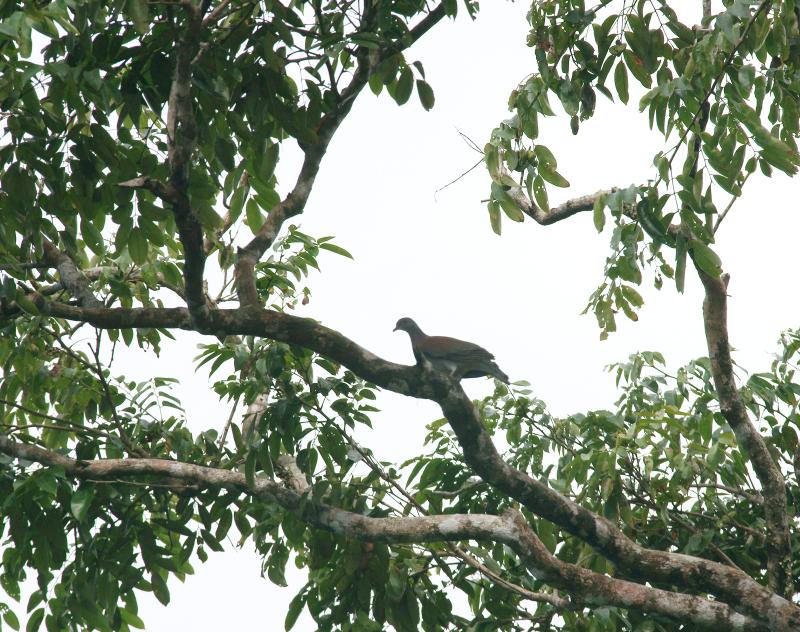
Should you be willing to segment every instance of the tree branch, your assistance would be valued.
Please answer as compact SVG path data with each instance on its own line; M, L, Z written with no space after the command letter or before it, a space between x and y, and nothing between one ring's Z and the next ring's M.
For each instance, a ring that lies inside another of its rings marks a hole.
M60 250L46 238L42 237L44 252L45 262L56 268L60 276L61 285L76 299L81 307L102 308L103 304L91 291L89 281L68 255Z
M42 313L72 320L80 320L103 328L148 327L189 329L218 336L235 335L252 335L300 345L341 363L359 376L381 387L405 395L437 401L451 425L461 446L467 464L487 483L521 503L533 513L550 521L587 543L612 562L625 576L682 586L698 592L709 593L753 616L763 611L763 604L769 602L772 630L789 632L800 628L800 609L738 570L717 562L670 552L644 548L626 536L616 525L567 498L527 474L508 465L498 453L471 400L459 385L448 376L422 367L399 365L379 358L339 333L313 321L288 314L259 309L212 310L202 327L193 322L185 308L157 309L95 309L74 307L34 297Z
M612 605L644 612L659 613L685 624L690 622L702 629L749 630L767 631L773 629L761 621L741 614L729 605L692 595L672 592L614 578L591 571L578 565L564 562L552 555L528 525L524 518L518 511L510 510L503 515L515 526L515 538L506 543L522 557L528 567L533 569L536 577L555 587L570 591L573 596L594 606L599 604Z
M170 183L174 189L172 208L184 254L184 275L186 290L187 305L193 318L203 319L207 311L203 281L204 277L205 255L202 226L192 207L188 192L189 173L192 156L197 140L197 132L191 93L192 58L199 41L199 32L202 24L200 15L190 9L188 13L188 25L178 41L167 110L168 165L170 174Z
M592 194L577 197L547 211L543 210L525 195L521 187L509 189L508 193L523 212L541 225L550 225L568 218L579 213L593 210L595 201L605 195L612 193L617 189L600 190Z
M670 592L606 576L559 560L546 549L518 511L510 510L499 516L480 514L453 514L430 516L373 518L320 503L302 502L308 484L291 456L280 459L278 465L290 487L260 476L250 488L243 473L160 459L100 459L89 461L74 459L40 447L17 442L0 434L0 453L63 469L69 475L91 480L124 479L129 477L152 476L157 478L156 485L168 479L202 487L217 487L239 490L297 513L309 524L346 537L375 542L404 543L475 540L504 543L518 554L537 578L565 590L593 606L612 605L648 612L656 612L682 622L691 622L700 627L722 630L748 630L766 632L770 628L758 620L739 614L727 605L696 596Z
M366 84L371 73L381 61L409 47L445 16L444 4L440 4L415 26L403 40L383 50L376 61L361 56L350 82L338 96L335 107L321 119L315 140L304 149L305 157L294 186L290 193L270 210L260 230L248 244L238 249L238 256L235 268L236 288L241 307L251 307L259 305L254 276L255 265L273 243L286 220L303 212L324 156L336 131L351 109L355 99Z
M202 26L207 27L211 26L219 19L226 8L230 4L231 0L223 0L202 20Z
M750 419L736 385L731 356L727 325L727 293L728 275L713 277L696 265L697 271L705 290L703 316L711 368L721 412L734 432L739 446L750 462L762 486L763 505L767 529L765 544L769 585L778 594L789 597L793 594L791 569L792 555L788 516L785 480L779 468L772 458L766 443Z

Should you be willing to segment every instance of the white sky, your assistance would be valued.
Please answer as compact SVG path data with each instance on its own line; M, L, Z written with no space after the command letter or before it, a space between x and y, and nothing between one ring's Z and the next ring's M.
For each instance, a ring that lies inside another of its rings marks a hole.
M705 354L699 284L688 269L685 295L679 295L668 282L660 293L643 286L646 303L636 324L619 315L618 332L602 343L593 315L580 316L590 293L600 283L611 231L598 236L588 214L548 227L504 221L502 238L491 233L484 199L488 197L489 177L482 167L442 192L433 194L479 159L460 138L458 129L482 146L494 126L509 115L504 104L516 83L536 68L532 50L525 46L527 3L485 2L475 23L464 16L436 27L406 57L422 60L436 95L435 110L426 114L415 96L401 109L384 93L377 99L366 89L334 140L300 224L303 231L316 236L331 235L354 255L354 261L323 253L322 275L313 278L311 303L297 313L321 320L379 355L398 362L414 362L406 334L391 332L398 317L411 315L427 333L449 335L475 341L492 351L512 380L525 379L557 415L611 406L617 393L605 366L640 350L661 350L673 366ZM799 326L796 272L799 228L797 186L781 175L751 182L719 232L717 249L730 276L730 331L738 363L752 371L767 369L781 329ZM184 585L170 579L171 603L166 609L151 596L139 593L140 612L150 632L282 629L287 605L305 578L304 572L289 573L290 588L280 589L260 577L260 560L249 547L241 552L230 545L230 552L213 555ZM654 174L651 159L662 145L637 110L635 94L628 107L614 105L598 94L598 112L573 138L566 116L543 122L541 140L558 156L559 170L573 185L570 190L550 190L551 205L599 189L641 182ZM380 460L400 461L420 450L425 424L442 415L435 405L386 393L371 433L359 429L358 441L372 448ZM185 335L185 343L164 350L157 374L180 376L192 429L223 426L225 414L216 402L205 375L186 372L187 359L195 355L200 336ZM477 398L489 391L489 380L467 380L464 386ZM280 165L283 187L293 182L295 162ZM143 359L127 373L146 376L154 364ZM306 612L294 629L303 631L316 629Z

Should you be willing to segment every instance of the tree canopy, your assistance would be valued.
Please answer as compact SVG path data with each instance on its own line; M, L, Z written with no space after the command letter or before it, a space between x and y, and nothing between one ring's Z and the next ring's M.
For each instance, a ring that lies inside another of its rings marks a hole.
M289 221L304 211L329 145L364 89L405 104L415 95L427 111L435 96L412 46L459 12L481 19L472 0L252 1L86 2L7 2L0 5L2 136L0 147L0 534L2 538L0 626L38 630L143 628L136 596L148 591L166 605L174 579L185 579L229 538L255 545L269 581L282 586L290 559L308 573L284 618L288 630L306 610L320 630L467 630L668 631L688 629L788 631L800 629L797 515L800 511L798 331L782 332L779 352L769 369L743 377L736 373L727 324L727 273L715 249L716 234L749 180L798 171L800 11L792 0L699 2L693 14L678 1L548 0L531 2L528 44L537 63L507 99L511 116L492 131L482 151L489 178L488 223L498 235L505 220L548 226L564 220L614 226L603 281L587 302L604 338L615 331L618 314L637 320L643 282L682 292L687 274L703 283L706 355L673 371L659 352L640 352L613 368L621 394L612 409L554 416L526 383L496 384L491 394L476 402L445 372L386 361L330 327L293 313L307 298L303 283L322 252L350 256L331 236L310 236ZM665 138L647 181L550 203L577 175L559 172L558 149L539 143L539 127L565 122L578 137L600 98L625 103L640 94L639 110ZM139 381L118 373L128 349L167 354L186 330L204 336L195 366L210 368L212 389L230 412L228 419L200 431L190 428L172 376ZM379 391L434 401L441 409L416 457L402 463L381 463L358 437L376 418ZM274 175L282 154L295 145L303 158L288 187ZM18 603L25 579L37 585L26 603Z

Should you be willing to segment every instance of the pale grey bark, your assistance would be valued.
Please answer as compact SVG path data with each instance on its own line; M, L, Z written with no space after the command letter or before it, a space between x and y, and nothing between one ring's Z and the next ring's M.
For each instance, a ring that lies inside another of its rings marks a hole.
M308 524L344 536L372 542L407 543L474 540L502 543L514 550L534 576L569 592L574 603L595 607L610 605L663 614L683 623L691 622L699 629L736 630L766 632L770 629L763 621L738 613L728 605L697 596L667 591L603 575L559 560L548 551L518 511L510 509L500 516L481 514L453 514L429 516L375 518L303 499L308 483L294 460L289 455L279 458L278 467L287 485L259 476L250 487L243 473L168 460L145 458L78 460L40 447L15 441L0 434L0 452L14 457L61 468L68 475L91 480L114 479L141 479L163 485L187 485L194 488L214 487L238 490L297 513Z

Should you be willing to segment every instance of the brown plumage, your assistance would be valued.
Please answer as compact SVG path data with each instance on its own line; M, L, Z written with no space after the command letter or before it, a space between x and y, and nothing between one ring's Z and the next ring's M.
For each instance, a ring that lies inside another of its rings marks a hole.
M406 317L399 320L394 330L406 331L410 336L413 352L418 364L427 363L436 369L450 373L458 379L486 376L492 376L505 383L509 383L509 378L497 365L492 354L476 344L454 338L441 336L427 336L412 319Z

